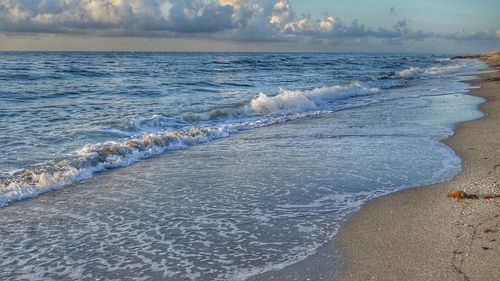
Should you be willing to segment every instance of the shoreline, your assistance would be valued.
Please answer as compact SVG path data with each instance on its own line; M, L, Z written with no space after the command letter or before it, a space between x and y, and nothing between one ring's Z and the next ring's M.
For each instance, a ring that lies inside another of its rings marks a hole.
M344 267L340 274L340 280L495 280L500 274L500 199L452 200L447 198L447 192L461 190L471 194L491 194L500 192L500 158L500 131L496 130L500 123L500 100L496 100L500 93L499 81L500 77L498 61L490 61L490 68L497 72L480 75L479 79L468 81L472 86L481 86L481 88L471 89L468 95L478 96L488 100L479 107L486 115L482 118L460 123L455 130L455 134L442 142L450 147L461 157L463 164L461 173L449 181L441 183L404 190L369 201L341 227L333 246L341 251L345 259Z

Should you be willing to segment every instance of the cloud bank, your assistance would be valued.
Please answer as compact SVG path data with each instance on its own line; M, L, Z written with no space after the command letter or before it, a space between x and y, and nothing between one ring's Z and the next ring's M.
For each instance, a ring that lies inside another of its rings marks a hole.
M485 30L469 33L462 30L449 34L442 34L411 29L409 20L403 19L390 28L374 27L367 26L359 21L345 22L340 18L328 15L321 18L312 18L308 15L296 13L288 0L114 0L1 0L0 5L0 32L10 34L37 34L41 33L58 34L87 34L95 36L129 36L174 38L178 36L241 41L259 41L280 42L311 41L334 42L338 40L358 40L366 38L374 38L394 41L403 40L422 40L426 38L437 38L449 40L500 40L500 29ZM395 8L391 7L391 12L395 14Z

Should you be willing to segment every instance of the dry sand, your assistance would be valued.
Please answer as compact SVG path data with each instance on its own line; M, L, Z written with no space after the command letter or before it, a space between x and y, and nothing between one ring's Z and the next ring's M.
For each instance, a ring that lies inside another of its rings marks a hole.
M346 259L346 264L340 280L486 280L491 281L500 280L500 198L492 199L467 199L455 201L446 197L449 191L462 190L468 193L477 194L500 193L500 76L498 72L483 75L480 79L470 82L482 88L472 90L470 94L485 98L489 102L482 104L481 109L487 114L484 118L459 124L455 135L445 141L449 145L461 156L464 162L461 174L452 180L444 183L407 190L376 199L368 203L343 226L336 242L336 247L341 249ZM496 70L500 69L500 61L490 61L490 65Z

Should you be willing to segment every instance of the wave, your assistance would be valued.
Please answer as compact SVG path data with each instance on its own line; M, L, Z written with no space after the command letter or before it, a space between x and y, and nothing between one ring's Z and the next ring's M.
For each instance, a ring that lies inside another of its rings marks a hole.
M399 71L395 72L394 76L399 78L410 79L422 78L432 76L443 74L453 73L466 67L466 64L460 63L455 64L442 66L435 66L426 68L416 67L412 67Z
M95 144L88 144L76 152L74 156L67 159L41 164L29 169L19 170L5 176L0 176L0 208L12 203L36 196L46 192L58 189L78 181L90 178L96 173L113 168L124 167L141 160L172 150L176 150L228 136L232 133L254 128L262 127L299 119L309 116L317 116L325 113L317 111L284 116L272 117L245 121L229 124L224 124L218 127L198 127L182 130L154 133L147 133L139 137L126 139L120 142L112 141Z
M244 116L248 114L248 110L247 106L243 105L244 106L240 106L228 107L230 106L215 108L210 110L206 112L198 113L188 113L183 116L183 120L189 122L194 122L205 121L216 120L224 118L229 118L237 116Z
M203 113L190 113L183 116L183 120L191 122L215 120L223 118L245 117L268 116L274 116L305 112L317 110L321 110L324 106L333 102L364 96L381 92L381 89L377 87L372 87L367 84L360 82L353 82L348 84L319 87L307 90L290 90L280 89L277 95L268 95L262 92L246 104L236 104L230 106L215 108Z
M111 132L115 132L121 134L127 134L124 136L130 136L130 133L141 133L147 132L154 133L159 131L176 130L188 127L190 124L184 120L178 118L155 114L150 117L137 119L133 118L121 121L110 121L103 127L98 131Z
M168 150L177 149L227 136L230 131L226 128L192 128L187 130L153 134L146 134L141 138L129 139L122 142L109 142L92 145L87 145L76 153L74 157L40 165L34 168L15 172L11 175L0 177L0 208L17 201L35 196L48 191L56 189L80 180L90 178L94 173L113 168L126 166L132 163L164 152Z
M328 103L349 98L368 95L380 92L380 89L376 87L370 87L360 82L354 82L347 85L338 85L327 87L322 87L304 91L284 90L280 90L279 94L274 96L268 96L262 92L250 102L250 107L253 112L263 114L289 113L293 113L314 110L319 108L326 103Z

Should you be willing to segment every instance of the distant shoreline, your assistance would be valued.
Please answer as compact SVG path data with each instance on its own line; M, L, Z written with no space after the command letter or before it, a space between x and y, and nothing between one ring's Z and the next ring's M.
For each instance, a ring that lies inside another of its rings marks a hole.
M445 183L416 188L402 191L370 201L342 227L335 245L341 249L346 259L346 264L340 280L496 280L500 273L500 199L467 199L455 201L447 198L447 192L459 190L472 194L494 194L500 192L500 149L500 132L497 127L500 122L500 89L499 84L500 52L486 55L467 56L455 58L473 58L487 61L496 72L482 75L470 83L481 88L471 90L470 95L480 96L488 101L479 107L487 114L484 118L462 123L458 126L455 135L443 142L452 147L463 160L463 169L460 175Z
M431 54L452 55L456 53L438 52L376 52L344 51L330 51L332 52L324 51L226 51L222 50L212 51L184 51L144 50L136 50L138 51L130 50L0 50L0 54L3 53L114 53L118 54L123 53L127 54L132 53L161 53L170 53L174 54L178 53L183 54L187 53L192 54L200 53L201 54L209 53L220 54L253 54L251 53L260 54L406 54L410 55L421 54ZM460 56L456 56L453 58L471 58L473 57Z
M479 59L489 63L497 65L499 62L500 64L500 52L491 52L493 53L481 54L473 54L457 56L456 56L451 59Z

